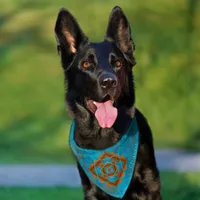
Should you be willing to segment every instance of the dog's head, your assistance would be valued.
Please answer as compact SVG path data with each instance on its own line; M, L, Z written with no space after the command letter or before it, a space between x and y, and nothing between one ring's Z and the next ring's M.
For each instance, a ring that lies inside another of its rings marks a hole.
M116 119L119 109L122 108L130 109L133 105L135 100L133 88L132 68L135 64L135 60L133 56L134 44L131 38L131 33L130 26L126 17L121 8L117 7L114 7L110 15L104 42L94 43L90 42L81 29L73 16L66 9L61 9L58 15L55 27L55 31L56 35L58 52L61 57L62 65L64 69L67 88L67 93L66 98L70 109L75 116L89 116L97 119L101 128L108 128L112 126Z

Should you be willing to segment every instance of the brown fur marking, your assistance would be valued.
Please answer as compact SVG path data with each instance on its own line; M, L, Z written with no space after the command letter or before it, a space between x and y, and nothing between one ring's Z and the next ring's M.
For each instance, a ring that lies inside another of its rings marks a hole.
M69 49L72 53L76 53L75 44L75 39L74 38L67 29L64 28L63 31L63 33L69 45Z

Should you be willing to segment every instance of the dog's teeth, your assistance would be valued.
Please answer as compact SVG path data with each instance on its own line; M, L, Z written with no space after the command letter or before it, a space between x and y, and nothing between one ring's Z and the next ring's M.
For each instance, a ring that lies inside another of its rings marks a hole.
M96 102L94 100L93 103L94 104L96 105Z

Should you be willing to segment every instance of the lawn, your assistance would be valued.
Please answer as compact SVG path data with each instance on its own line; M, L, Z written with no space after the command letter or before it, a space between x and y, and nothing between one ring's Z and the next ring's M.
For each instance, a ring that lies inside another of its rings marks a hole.
M162 190L163 200L198 200L200 196L200 173L166 173L166 172L161 174L162 182L163 188L162 186ZM11 199L20 200L56 200L54 199L61 200L67 199L70 200L78 200L83 199L82 189L78 188L36 188L32 189L28 188L0 188L0 199L3 200L13 200Z
M68 136L71 119L65 110L63 72L60 66L60 61L56 51L56 44L53 30L58 11L62 7L66 7L75 15L84 31L92 41L101 41L104 35L110 11L116 5L122 6L131 23L133 38L136 44L136 56L137 64L133 71L135 75L136 89L136 104L148 119L153 131L155 144L157 148L173 147L200 150L200 127L199 118L200 108L199 104L200 94L200 74L199 59L200 41L199 37L200 31L200 5L198 1L195 6L188 4L195 1L170 0L160 1L154 0L150 1L130 0L123 1L119 0L79 0L75 1L57 0L50 3L46 0L37 1L15 0L0 0L0 7L0 159L0 163L49 163L56 162L65 163L73 161L68 146ZM195 17L192 15L195 10Z

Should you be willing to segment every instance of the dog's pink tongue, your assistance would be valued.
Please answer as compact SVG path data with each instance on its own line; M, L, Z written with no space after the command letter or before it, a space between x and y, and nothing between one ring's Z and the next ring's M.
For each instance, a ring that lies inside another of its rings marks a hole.
M113 108L112 101L110 100L103 103L100 103L96 102L97 109L95 113L95 116L98 121L99 125L103 128L110 128L114 123L117 117L117 110L114 106Z

